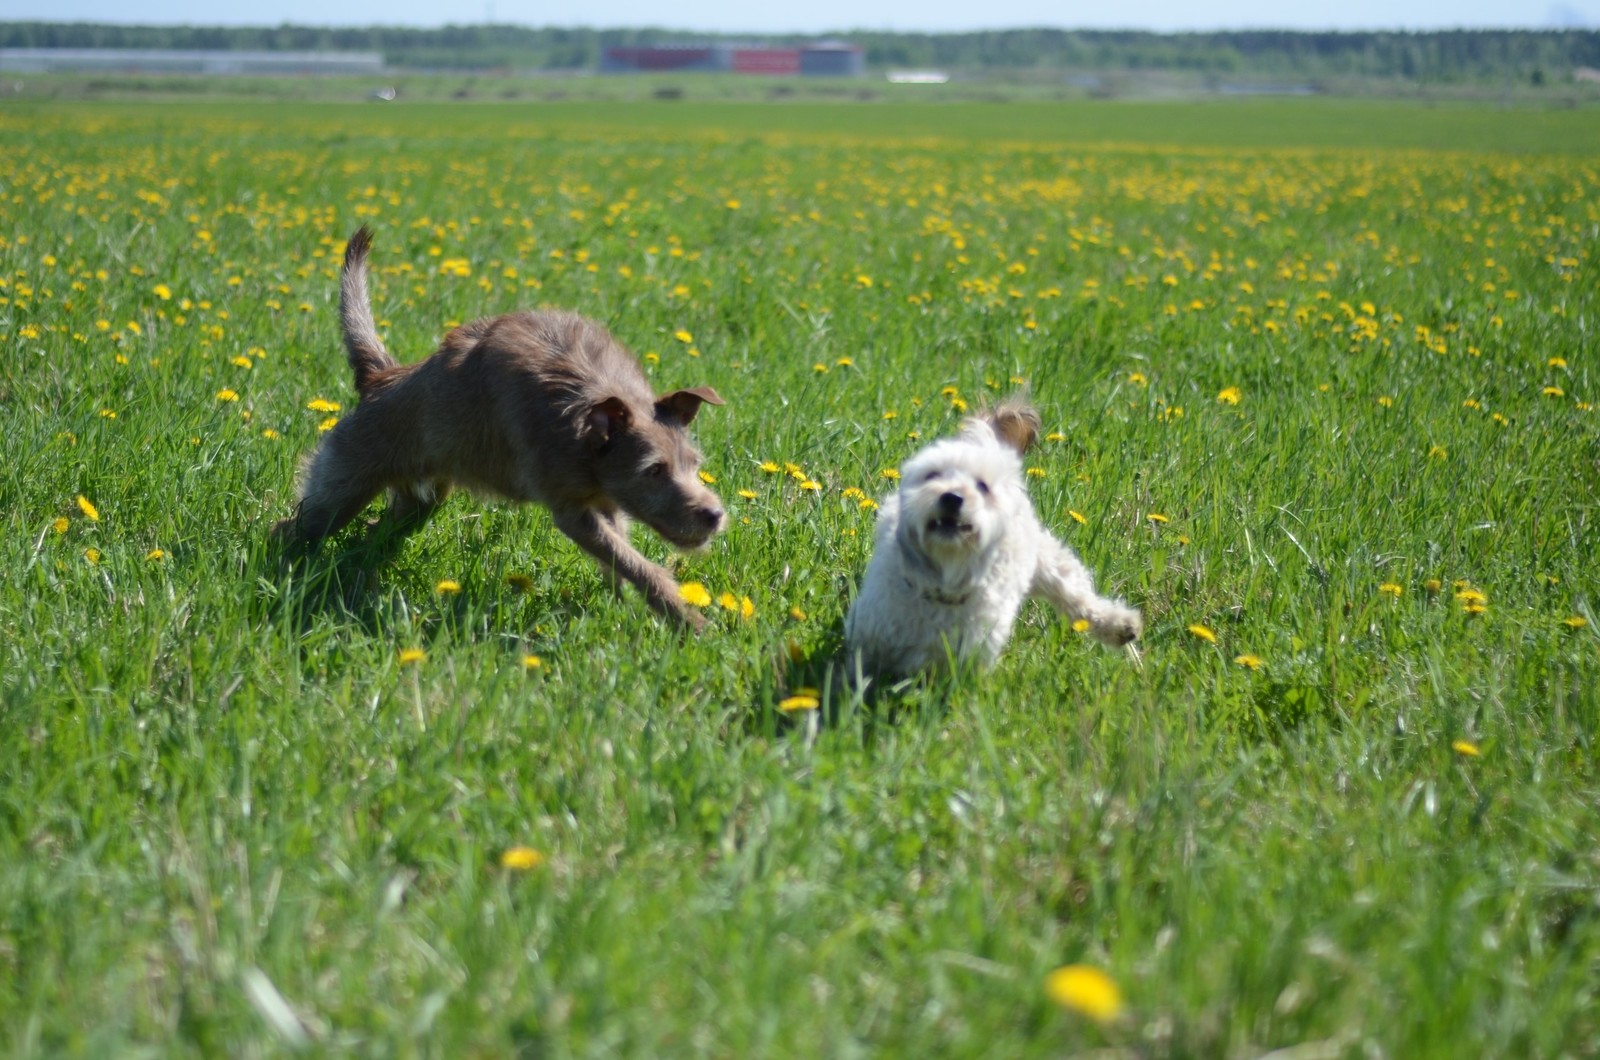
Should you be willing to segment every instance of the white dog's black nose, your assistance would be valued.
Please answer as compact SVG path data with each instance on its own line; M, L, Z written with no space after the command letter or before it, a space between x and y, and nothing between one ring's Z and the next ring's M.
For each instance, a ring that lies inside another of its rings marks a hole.
M959 512L963 505L964 499L961 494L954 492L945 492L938 498L938 508L941 514L954 514Z

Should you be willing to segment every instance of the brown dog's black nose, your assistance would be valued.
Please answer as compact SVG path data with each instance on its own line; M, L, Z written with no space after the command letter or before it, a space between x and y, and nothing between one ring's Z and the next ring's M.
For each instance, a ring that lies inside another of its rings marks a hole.
M963 503L963 498L961 494L954 492L946 492L939 497L938 506L941 513L948 514L955 514L961 510Z

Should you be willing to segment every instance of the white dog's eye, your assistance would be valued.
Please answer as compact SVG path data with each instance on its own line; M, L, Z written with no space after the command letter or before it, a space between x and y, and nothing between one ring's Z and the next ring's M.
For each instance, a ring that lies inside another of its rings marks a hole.
M926 474L923 479L924 482L930 482L940 477L942 473L940 470L933 470Z
M981 494L986 496L989 495L991 491L989 486L986 481L978 480L977 486Z

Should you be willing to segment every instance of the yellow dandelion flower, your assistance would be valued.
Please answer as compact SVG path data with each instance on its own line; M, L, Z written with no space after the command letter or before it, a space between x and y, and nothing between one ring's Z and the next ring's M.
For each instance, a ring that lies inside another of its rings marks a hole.
M738 198L729 198L723 203L724 207L730 210L736 210L740 209L742 204Z
M1423 584L1423 589L1431 595L1435 595L1442 591L1442 582L1436 578L1429 578Z
M538 655L532 654L526 654L522 656L521 662L524 669L530 672L542 669L543 665L542 659Z
M819 709L820 700L813 690L805 689L799 689L796 693L781 700L778 704L778 710L787 713Z
M461 589L459 582L451 579L445 579L437 582L435 588L437 593L447 595L459 593Z
M156 297L163 301L169 301L172 296L172 291L168 285L163 283L156 284L152 290Z
M1557 356L1552 356L1547 361L1547 366L1554 367L1564 368L1568 366L1568 362L1564 358Z
M815 492L821 490L821 485L812 479L807 479L801 482L799 488L804 491Z
M1473 742L1462 739L1459 739L1452 742L1451 747L1457 754L1466 757L1479 757L1481 753L1479 746Z
M70 527L70 521L65 517L57 517L51 525L54 531L59 534L65 534Z
M1229 386L1220 391L1217 395L1216 400L1221 403L1225 403L1231 405L1239 405L1242 395L1239 387L1235 386Z
M1572 615L1562 620L1563 624L1570 628L1575 630L1584 628L1588 624L1588 620L1582 615Z
M878 503L873 498L864 496L858 502L858 507L863 510L874 510L879 507Z
M1079 618L1072 622L1071 627L1074 632L1081 633L1085 633L1089 631L1091 627L1091 623L1085 618Z
M1563 397L1564 395L1562 388L1555 386L1545 386L1542 391L1543 396L1558 397Z
M1463 606L1463 613L1468 616L1474 617L1482 615L1487 612L1487 608L1484 603L1470 602Z
M1047 472L1044 468L1038 467L1028 467L1025 472L1029 477L1040 478L1046 477Z
M1168 517L1162 513L1152 512L1147 514L1146 519L1152 523L1161 524L1169 523Z
M702 608L710 605L713 599L703 583L697 582L686 582L679 586L679 592L681 599L692 606Z
M155 548L147 552L146 559L151 562L162 562L166 557L166 552L159 548Z
M410 665L422 663L426 658L426 652L421 648L409 648L401 649L398 654L398 660L401 665Z
M840 357L835 361L835 366L848 368L850 367L854 367L854 362L852 358L848 357Z
M253 368L253 362L246 356L240 355L233 358L230 363L237 367L248 369Z
M237 402L239 399L239 394L230 388L223 388L217 392L216 399L223 402Z
M99 415L103 418L115 420L118 415L116 411L108 408L100 410Z
M768 474L775 474L782 470L779 464L770 460L762 462L757 469Z
M324 433L334 428L339 423L339 418L331 416L318 423L317 429L319 433Z
M1187 631L1192 635L1201 640L1214 644L1218 640L1213 630L1202 624L1196 623L1187 626Z
M756 491L749 489L741 489L737 491L737 495L742 498L748 500L752 500L757 499L758 495Z
M1239 665L1253 671L1257 670L1262 666L1263 661L1259 656L1248 653L1244 653L1235 657L1233 661Z
M899 480L901 476L899 470L894 468L885 468L880 471L880 477L888 480L895 481Z
M1381 406L1386 408L1394 406L1394 398L1388 395L1378 396L1377 403Z
M1455 591L1455 599L1464 604L1486 604L1486 596L1482 591L1466 586L1462 586Z
M705 484L715 484L716 478L708 472L701 470L703 471L698 472L698 476Z
M84 516L91 521L98 521L100 517L98 510L95 505L88 500L85 496L80 494L76 497L76 502L79 509Z
M820 362L816 362L812 367L813 372L819 374L826 374L829 370L829 366Z
M268 440L276 440L281 437L280 433L274 429L270 428L267 428L262 431L262 437Z
M1390 595L1397 598L1401 596L1404 590L1401 585L1391 582L1385 582L1378 586L1379 593Z
M791 606L788 612L789 617L793 620L799 622L807 621L807 614L804 610L797 606Z
M1448 458L1448 451L1442 446L1435 445L1430 447L1427 455L1429 459L1442 460Z
M512 846L501 853L499 861L501 867L508 870L517 871L529 871L540 867L544 861L544 855L533 848L525 846Z
M1148 385L1148 379L1144 373L1136 371L1128 372L1127 381L1131 384L1143 387Z
M1045 439L1046 442L1056 443L1063 442L1066 436L1061 432L1055 431L1046 434Z
M1113 1022L1123 1011L1124 1003L1119 986L1104 972L1091 966L1076 964L1058 968L1049 973L1045 981L1046 994L1057 1004L1101 1023Z
M318 397L307 403L306 408L310 410L322 413L333 413L341 410L341 405L337 402Z
M679 329L674 332L674 338L679 342L687 345L694 341L692 334L687 329Z
M102 555L101 551L94 547L90 547L84 550L84 557L89 564L93 565L97 565L101 562Z
M1067 514L1077 523L1086 525L1088 521L1086 517L1078 511L1069 509Z

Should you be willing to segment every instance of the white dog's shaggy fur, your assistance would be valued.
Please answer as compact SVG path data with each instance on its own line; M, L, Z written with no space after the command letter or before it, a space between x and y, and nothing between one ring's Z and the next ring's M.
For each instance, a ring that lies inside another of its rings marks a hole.
M1027 402L1012 400L983 417L966 420L958 437L936 441L910 458L900 470L900 489L881 504L873 552L860 593L846 620L847 647L866 675L903 676L941 668L952 658L992 665L1006 644L1023 601L1032 595L1044 598L1071 618L1088 620L1090 633L1108 645L1125 645L1142 632L1141 614L1124 602L1095 594L1092 577L1076 555L1038 523L1027 493L1021 455L1038 435L1039 416Z

